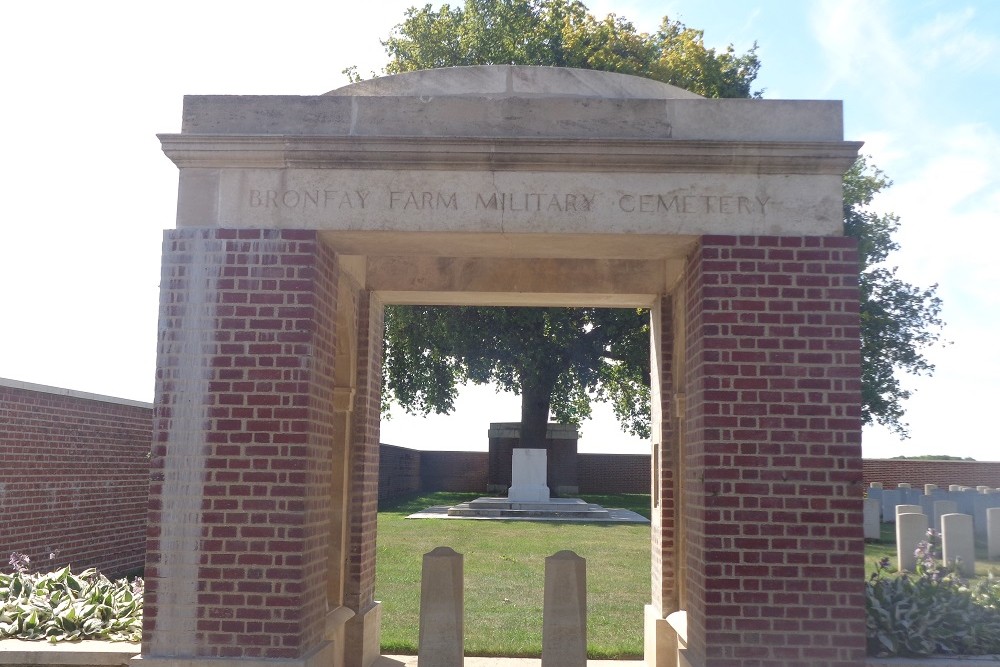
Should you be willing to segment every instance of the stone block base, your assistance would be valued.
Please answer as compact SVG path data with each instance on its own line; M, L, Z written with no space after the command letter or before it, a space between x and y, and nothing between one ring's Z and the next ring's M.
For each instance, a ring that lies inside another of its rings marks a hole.
M380 656L380 640L381 602L375 601L372 607L348 620L345 626L345 667L371 667L372 663Z
M184 657L162 656L137 656L130 661L130 667L326 667L334 662L334 644L330 642L324 642L306 657L295 659L238 658Z
M644 609L644 660L647 667L676 667L678 663L678 652L677 635L666 619L661 617L653 605L646 605Z

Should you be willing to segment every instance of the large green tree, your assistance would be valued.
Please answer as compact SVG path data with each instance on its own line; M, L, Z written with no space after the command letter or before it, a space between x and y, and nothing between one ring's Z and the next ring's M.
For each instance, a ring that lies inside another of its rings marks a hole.
M937 285L922 287L911 284L899 277L897 268L889 263L890 255L900 247L893 237L900 224L899 217L891 213L878 213L870 206L875 196L892 185L885 174L861 157L844 176L844 233L858 240L860 271L862 379L862 407L865 424L880 423L903 437L908 437L908 426L904 420L905 410L903 403L912 393L902 385L900 374L928 375L933 373L934 367L924 354L927 349L942 342L941 299L936 295Z
M626 430L641 437L649 434L649 363L648 314L643 311L606 309L393 307L386 310L385 398L394 398L410 412L450 412L459 386L465 382L491 382L522 396L522 443L542 447L550 410L562 423L578 423L590 415L590 399L609 400ZM708 97L749 97L760 66L755 47L739 55L731 45L720 51L704 46L703 33L665 17L655 34L638 32L631 22L612 14L600 20L589 13L583 3L569 0L467 0L463 6L410 8L384 44L390 59L385 71L389 74L436 67L495 64L549 65L613 71L653 78ZM900 370L919 373L934 370L920 352L937 339L939 303L932 288L920 289L901 281L883 262L896 246L891 236L899 221L893 216L880 216L868 210L872 199L889 181L862 160L845 176L845 231L861 242L864 375L864 415L866 422L878 421L904 435L902 401L908 396L895 374Z

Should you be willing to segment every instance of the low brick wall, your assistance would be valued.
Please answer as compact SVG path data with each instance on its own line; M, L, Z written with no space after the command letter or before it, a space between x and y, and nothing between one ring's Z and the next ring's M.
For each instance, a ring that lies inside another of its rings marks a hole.
M622 493L641 494L650 494L651 478L651 460L649 454L580 454L577 467L578 479L581 493L618 494Z
M421 457L421 482L423 491L442 491L486 493L488 474L488 452L424 451Z
M952 484L956 484L973 487L982 485L994 488L1000 487L1000 461L949 461L886 459L864 459L863 464L863 476L866 487L872 482L881 482L884 488L895 488L899 482L909 483L915 488L921 488L925 484L934 484L945 489Z
M71 563L77 570L95 565L111 576L139 568L144 563L145 527L147 516L152 408L150 404L14 381L0 378L0 567L12 550L28 554L34 562L56 567ZM379 500L425 491L487 492L489 452L422 451L385 444L380 447ZM905 481L918 488L925 484L1000 487L1000 461L989 462L865 459L864 483L881 482L886 489ZM650 493L650 456L643 454L578 454L577 470L580 493ZM47 556L55 550L58 556L50 562Z
M384 500L415 492L440 491L487 493L489 452L431 451L419 451L382 443L380 453L380 480L379 499ZM577 464L580 493L649 493L650 477L650 456L641 454L579 454Z
M0 379L0 557L4 563L11 552L21 552L46 569L71 564L77 570L96 566L111 577L142 567L144 562L149 480L149 456L152 424L152 408L149 404Z
M379 456L379 483L378 496L380 501L421 491L421 479L420 474L421 468L422 452L402 447L381 444Z

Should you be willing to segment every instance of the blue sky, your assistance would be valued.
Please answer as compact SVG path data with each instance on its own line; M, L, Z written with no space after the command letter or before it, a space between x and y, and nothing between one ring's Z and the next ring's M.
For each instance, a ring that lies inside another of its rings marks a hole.
M152 400L161 232L173 225L177 169L161 154L155 133L178 131L183 94L318 94L345 84L341 69L356 64L361 72L378 71L386 61L380 43L411 3L389 0L360 3L240 0L153 0L146 2L8 3L0 11L6 29L0 51L5 67L0 121L6 132L0 246L1 377L147 401ZM763 66L757 83L768 98L844 100L846 139L866 141L865 151L896 183L874 206L901 216L900 251L893 259L903 277L920 285L939 283L950 345L928 353L938 368L936 376L905 381L916 393L907 405L912 438L904 442L880 429L865 429L865 456L936 453L1000 460L999 439L992 426L1000 374L997 242L1000 202L1000 3L949 1L640 1L588 2L598 16L614 11L649 32L665 14L705 31L706 45L722 48L732 42L741 53L756 40ZM518 400L480 389L463 397L456 417L423 421L395 418L383 426L383 441L447 449L484 448L489 421L517 420ZM585 426L581 449L596 451L647 451L646 444L620 436L608 414Z

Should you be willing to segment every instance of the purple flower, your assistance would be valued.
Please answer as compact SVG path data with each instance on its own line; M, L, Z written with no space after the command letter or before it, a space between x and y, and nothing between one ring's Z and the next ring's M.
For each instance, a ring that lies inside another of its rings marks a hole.
M30 562L30 558L25 554L17 552L13 552L10 557L9 562L15 573L27 573Z

